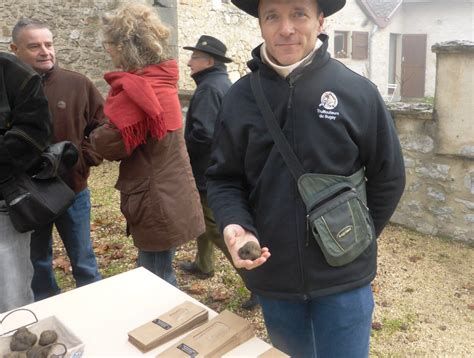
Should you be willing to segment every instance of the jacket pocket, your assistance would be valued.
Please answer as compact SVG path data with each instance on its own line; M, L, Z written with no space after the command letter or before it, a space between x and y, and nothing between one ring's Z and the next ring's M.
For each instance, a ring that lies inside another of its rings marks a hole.
M121 199L120 208L128 223L131 226L139 224L150 224L153 220L153 211L150 192L150 178L125 179L122 179L118 181L115 187L121 192Z

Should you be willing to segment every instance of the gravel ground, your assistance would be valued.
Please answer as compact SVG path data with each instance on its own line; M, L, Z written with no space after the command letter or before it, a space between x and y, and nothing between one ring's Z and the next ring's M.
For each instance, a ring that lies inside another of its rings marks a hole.
M373 284L376 306L374 315L370 357L474 357L474 248L468 245L421 234L395 226L388 226L379 239L379 262L378 275ZM90 182L93 206L92 236L101 271L105 278L135 267L136 251L130 240L124 236L124 221L119 211L118 192L113 188L117 175L118 164L108 162L93 170ZM241 303L247 299L249 294L239 277L223 255L216 251L216 273L212 279L200 280L177 270L178 282L181 289L217 311L228 309L251 321L257 336L268 341L260 310L247 311L240 308ZM61 245L55 241L55 266L60 285L64 290L72 289L74 285L67 258ZM193 259L196 251L195 243L191 242L177 249L176 262Z

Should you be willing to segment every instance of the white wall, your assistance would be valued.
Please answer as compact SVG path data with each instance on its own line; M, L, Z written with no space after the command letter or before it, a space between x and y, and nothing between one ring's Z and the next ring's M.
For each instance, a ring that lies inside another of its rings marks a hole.
M370 32L372 27L372 23L364 24L366 17L354 0L347 2L346 6L339 12L325 20L325 30L330 37L329 47L329 51L334 58L334 31L361 31ZM352 60L350 57L350 53L351 45L349 40L348 47L349 58L340 58L338 60L345 64L354 71L368 78L368 61L364 60Z

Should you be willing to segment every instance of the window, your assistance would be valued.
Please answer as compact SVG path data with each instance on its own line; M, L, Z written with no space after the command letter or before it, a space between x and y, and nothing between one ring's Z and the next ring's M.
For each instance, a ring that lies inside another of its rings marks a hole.
M347 48L348 36L348 32L336 31L335 30L334 37L334 49L335 57L338 58L347 58L348 56Z
M368 59L368 32L352 31L354 32L340 31L334 31L334 53L336 58L351 58L355 60L364 60Z
M359 32L356 31L352 32L352 59L360 60L364 60L368 58L368 32Z

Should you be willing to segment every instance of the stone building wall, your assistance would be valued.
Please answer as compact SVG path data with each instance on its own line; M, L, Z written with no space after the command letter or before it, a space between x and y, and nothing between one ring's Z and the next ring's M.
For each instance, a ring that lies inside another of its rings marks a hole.
M104 72L113 70L112 64L102 47L100 35L100 19L104 12L113 10L127 0L1 0L0 5L0 51L7 51L11 38L11 31L16 21L22 17L33 17L48 23L54 35L58 62L62 67L80 72L90 77L103 93L107 92L107 85L103 79ZM235 61L227 66L233 83L247 72L246 62L250 59L250 51L261 42L260 32L256 20L239 10L228 2L216 0L131 0L135 2L154 5L163 21L169 25L172 31L170 42L174 56L178 56L180 68L180 90L194 90L194 83L191 78L186 64L192 52L181 49L184 46L195 45L200 35L207 34L221 39L228 47L228 55Z
M434 46L434 50L437 54L437 84L434 110L430 105L414 105L392 104L391 111L395 121L404 153L407 177L406 190L392 221L424 233L442 236L474 243L474 130L472 97L474 92L474 43L462 42L455 43L450 42ZM462 93L453 90L451 86L462 87ZM460 84L459 77L467 79Z
M181 49L184 46L194 46L200 36L205 34L216 37L226 44L228 49L227 53L227 57L233 58L234 62L227 65L231 80L234 82L247 72L246 62L251 59L251 50L262 42L257 20L244 13L231 4L226 2L205 0L179 0L178 11L179 36L178 40L180 69L180 88L185 89L193 89L195 86L187 66L191 51Z
M108 57L103 50L99 34L100 22L100 17L105 11L109 11L117 7L120 1L114 0L1 0L0 5L0 50L7 51L12 29L17 20L23 17L33 17L48 23L55 37L55 45L58 63L65 68L74 70L87 75L100 89L104 94L107 90L106 82L102 79L104 72L112 69L112 65Z
M122 3L132 1L126 0L0 0L0 51L7 51L11 38L11 31L17 20L23 17L34 18L46 22L53 32L57 59L58 63L64 68L76 71L86 75L92 80L103 94L107 94L108 86L103 79L103 74L114 69L109 57L103 50L100 29L101 17L105 12L114 10ZM178 38L176 22L177 21L176 8L177 4L175 0L161 0L160 3L166 7L155 6L161 18L171 29L170 44L172 54L177 57L178 51ZM153 5L156 0L134 0L133 2Z

